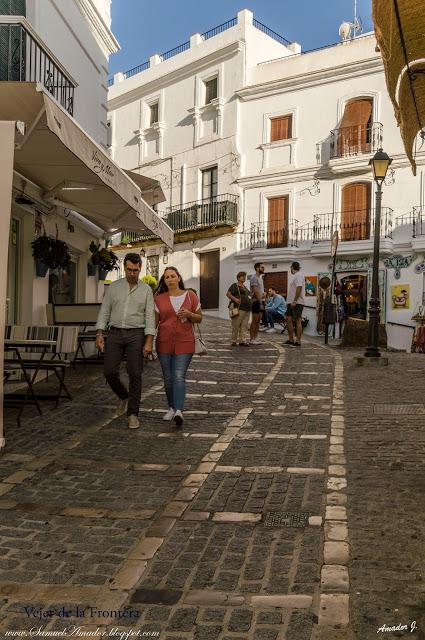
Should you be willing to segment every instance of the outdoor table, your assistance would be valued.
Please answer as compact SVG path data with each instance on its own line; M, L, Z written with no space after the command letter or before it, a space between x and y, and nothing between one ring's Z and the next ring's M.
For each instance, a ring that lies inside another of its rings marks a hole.
M39 414L42 414L41 408L35 393L33 386L44 358L49 349L57 344L55 340L39 339L18 339L13 338L4 340L4 349L7 353L13 351L16 355L16 360L14 360L19 366L24 376L27 387L25 394L4 394L4 400L9 402L20 401L21 406L17 418L18 425L20 426L20 418L27 402L30 401L36 406ZM35 354L40 358L34 358L35 367L32 376L27 369L20 350L26 348L40 348L40 352Z

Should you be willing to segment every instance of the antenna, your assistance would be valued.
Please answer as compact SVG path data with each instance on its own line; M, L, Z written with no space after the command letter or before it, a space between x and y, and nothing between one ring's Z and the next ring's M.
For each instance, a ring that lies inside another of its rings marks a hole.
M354 18L352 22L344 21L340 26L339 31L339 35L342 41L347 41L354 38L358 35L363 32L363 27L361 18L357 14L357 0L354 0Z

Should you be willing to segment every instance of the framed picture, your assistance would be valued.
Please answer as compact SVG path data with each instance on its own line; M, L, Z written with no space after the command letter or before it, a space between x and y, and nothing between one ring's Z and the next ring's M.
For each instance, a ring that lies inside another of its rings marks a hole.
M391 308L395 310L402 310L410 308L410 284L391 285Z
M305 276L305 295L311 297L313 297L317 295L317 283L318 279L316 274L315 276Z

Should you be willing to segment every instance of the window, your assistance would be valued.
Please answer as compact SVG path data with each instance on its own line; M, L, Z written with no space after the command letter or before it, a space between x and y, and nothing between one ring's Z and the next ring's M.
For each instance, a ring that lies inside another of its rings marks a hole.
M272 118L271 121L270 142L274 142L280 140L284 140L292 138L292 115L283 116Z
M344 112L338 132L337 141L337 157L356 155L360 153L369 153L371 149L372 117L372 112L373 102L371 98L361 98L348 102L345 106Z
M216 77L205 82L205 105L209 104L212 100L218 97L218 78Z
M72 304L76 302L77 274L77 266L76 262L72 261L65 268L49 269L49 295L48 299L49 303L64 304Z
M212 198L217 196L218 190L218 172L217 165L213 167L209 168L202 171L202 199L207 199Z
M370 220L371 198L371 183L352 183L343 187L342 191L341 232L341 240L346 241L369 239L370 235Z
M289 207L288 196L268 198L268 211L267 234L267 248L280 247L284 247L288 246L288 235Z
M159 255L153 255L147 257L147 274L152 276L156 278L157 282L159 279Z
M0 15L17 15L26 16L26 0L0 0Z
M159 103L157 102L148 106L150 111L149 116L150 117L149 122L150 126L151 126L159 121Z

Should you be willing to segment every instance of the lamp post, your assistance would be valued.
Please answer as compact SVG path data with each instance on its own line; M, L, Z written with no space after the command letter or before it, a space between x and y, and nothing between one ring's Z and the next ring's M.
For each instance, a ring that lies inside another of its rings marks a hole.
M374 236L374 245L373 262L371 295L369 303L369 320L368 345L364 354L365 357L380 357L379 344L380 297L379 292L379 259L381 208L382 194L382 185L385 179L388 168L393 160L380 148L369 162L372 167L375 181L377 186L376 194Z

